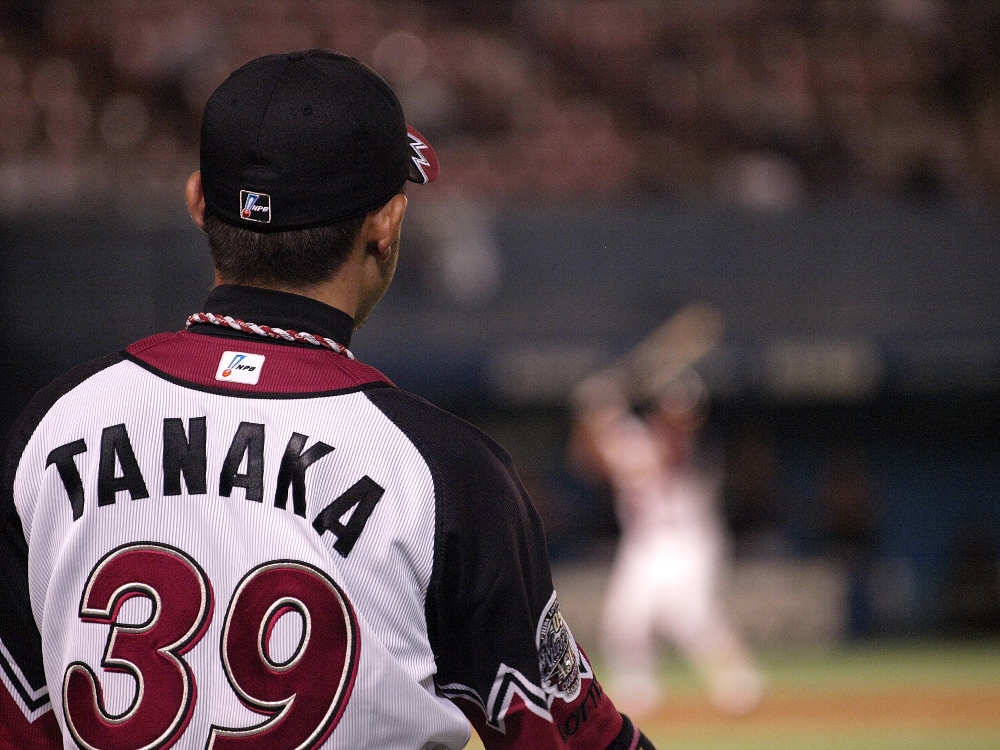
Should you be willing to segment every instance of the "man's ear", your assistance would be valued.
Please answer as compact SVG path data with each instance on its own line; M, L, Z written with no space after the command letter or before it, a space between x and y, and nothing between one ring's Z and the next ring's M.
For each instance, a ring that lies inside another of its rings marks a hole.
M189 178L186 184L185 195L186 201L190 216L196 225L204 231L205 222L204 221L206 206L203 191L200 171L196 171Z
M381 258L387 256L393 243L399 235L400 227L406 212L407 204L407 199L404 194L400 193L393 197L379 209L370 213L368 217L367 246L376 251Z

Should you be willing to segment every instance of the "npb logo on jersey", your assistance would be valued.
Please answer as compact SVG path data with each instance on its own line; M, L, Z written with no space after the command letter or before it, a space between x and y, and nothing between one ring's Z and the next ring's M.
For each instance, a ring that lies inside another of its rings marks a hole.
M240 203L241 207L240 214L243 219L265 223L271 222L270 197L268 194L254 192L243 190L240 194Z
M254 385L258 383L265 356L241 352L225 351L221 357L216 375L216 380L235 382Z

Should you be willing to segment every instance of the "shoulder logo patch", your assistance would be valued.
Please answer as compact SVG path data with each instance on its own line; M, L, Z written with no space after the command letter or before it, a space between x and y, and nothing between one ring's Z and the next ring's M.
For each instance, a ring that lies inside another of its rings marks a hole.
M560 612L556 596L554 592L540 619L536 636L542 687L548 692L553 694L570 703L578 697L581 687L580 655L575 640Z
M240 193L240 216L246 220L267 223L271 222L271 215L270 198L269 194L255 192L243 190Z
M254 385L258 383L261 370L266 356L241 352L225 351L220 359L215 380L235 382Z

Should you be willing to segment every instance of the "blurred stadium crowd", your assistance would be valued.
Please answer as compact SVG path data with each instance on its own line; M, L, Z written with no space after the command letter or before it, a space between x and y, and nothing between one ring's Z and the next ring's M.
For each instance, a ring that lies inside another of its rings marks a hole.
M845 197L879 201L952 201L975 206L995 206L1000 192L1000 4L984 0L503 0L493 2L352 0L4 0L0 5L0 181L7 206L123 191L130 194L172 190L196 163L199 112L208 95L230 69L260 54L322 45L355 55L379 70L399 91L409 117L435 144L450 176L440 189L486 200L667 198L721 201L774 209Z

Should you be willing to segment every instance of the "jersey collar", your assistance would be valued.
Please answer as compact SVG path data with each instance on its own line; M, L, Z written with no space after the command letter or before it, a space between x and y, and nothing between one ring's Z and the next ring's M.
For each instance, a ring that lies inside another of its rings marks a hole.
M318 336L330 338L345 347L349 347L354 325L352 318L341 310L305 296L262 288L225 284L214 287L203 307L203 311L236 318L262 325L308 333ZM222 328L206 323L192 325L191 330L200 334L218 335L240 338L247 337L254 338L253 334ZM305 346L310 344L293 344Z

